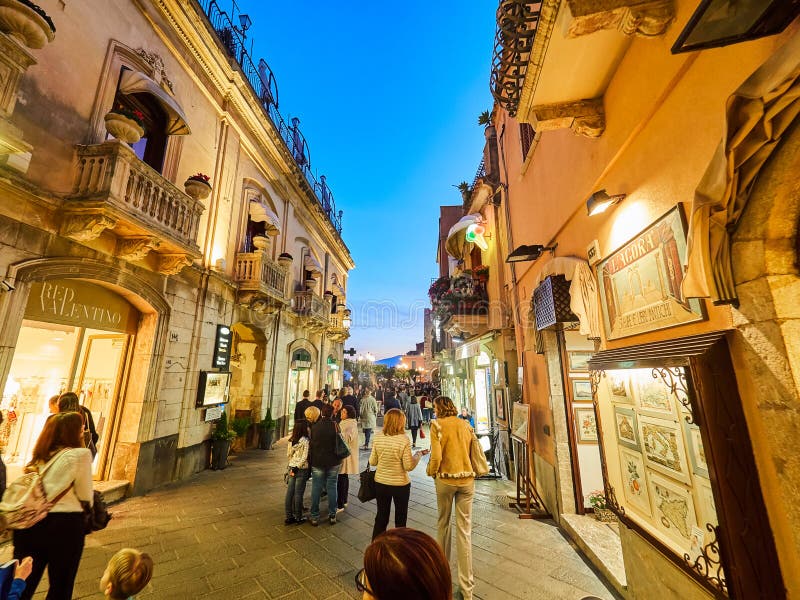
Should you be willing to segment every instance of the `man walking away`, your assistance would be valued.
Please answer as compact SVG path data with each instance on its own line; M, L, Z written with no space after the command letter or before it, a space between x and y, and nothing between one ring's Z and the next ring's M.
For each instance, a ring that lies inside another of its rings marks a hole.
M365 438L363 449L368 449L371 435L373 430L376 426L376 421L378 410L378 405L377 401L373 396L370 389L367 389L366 394L361 401L361 405L360 418Z
M310 394L310 390L305 390L302 395L302 399L296 404L294 412L294 421L295 423L301 420L305 420L305 410L309 407L313 405L309 398Z

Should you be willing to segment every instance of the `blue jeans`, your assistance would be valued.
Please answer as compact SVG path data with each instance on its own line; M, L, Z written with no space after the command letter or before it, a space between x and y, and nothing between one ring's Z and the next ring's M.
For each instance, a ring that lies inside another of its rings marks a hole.
M337 506L337 491L338 473L341 465L339 464L332 467L324 468L312 467L312 481L311 504L310 515L312 520L318 520L320 513L319 505L321 493L324 485L327 491L327 499L329 516L335 517Z
M303 516L302 509L303 496L305 492L306 485L310 475L310 469L299 469L295 475L289 477L288 485L285 497L285 510L286 518L299 518Z

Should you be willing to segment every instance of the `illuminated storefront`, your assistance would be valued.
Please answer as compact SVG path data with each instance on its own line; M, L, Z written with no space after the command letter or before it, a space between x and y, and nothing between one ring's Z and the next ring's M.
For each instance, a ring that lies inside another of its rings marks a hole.
M77 392L82 405L91 410L99 437L94 467L95 477L102 477L113 446L120 399L124 394L124 378L128 361L130 341L138 325L139 313L130 303L110 290L95 284L77 280L52 280L32 285L0 405L4 419L0 432L0 441L10 477L16 476L30 459L33 446L49 413L48 398L66 391Z

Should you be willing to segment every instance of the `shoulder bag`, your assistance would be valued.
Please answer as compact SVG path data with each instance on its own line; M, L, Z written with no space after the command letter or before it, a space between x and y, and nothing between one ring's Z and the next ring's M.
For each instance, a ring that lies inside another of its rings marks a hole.
M350 456L351 453L349 448L342 436L338 425L334 424L336 433L336 437L334 454L338 459L342 460Z
M478 478L489 473L490 469L485 454L481 445L474 432L471 437L470 448L470 462L473 470Z
M93 495L93 501L92 505L85 501L81 501L81 505L84 513L84 532L88 534L105 528L112 517L108 511L107 506L98 490L94 490Z
M370 501L376 498L375 485L375 470L371 470L369 464L368 464L365 470L360 473L360 484L357 496L362 503Z

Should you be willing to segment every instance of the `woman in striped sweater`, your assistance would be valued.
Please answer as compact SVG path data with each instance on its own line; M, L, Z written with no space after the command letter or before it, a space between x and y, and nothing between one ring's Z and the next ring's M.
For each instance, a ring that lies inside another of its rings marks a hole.
M406 527L411 484L408 472L414 469L423 455L428 454L427 450L418 451L412 455L409 440L405 433L405 416L401 410L395 408L388 411L385 416L382 432L375 436L369 464L377 467L375 475L375 484L377 511L373 530L372 539L387 529L392 501L395 506L395 527Z

